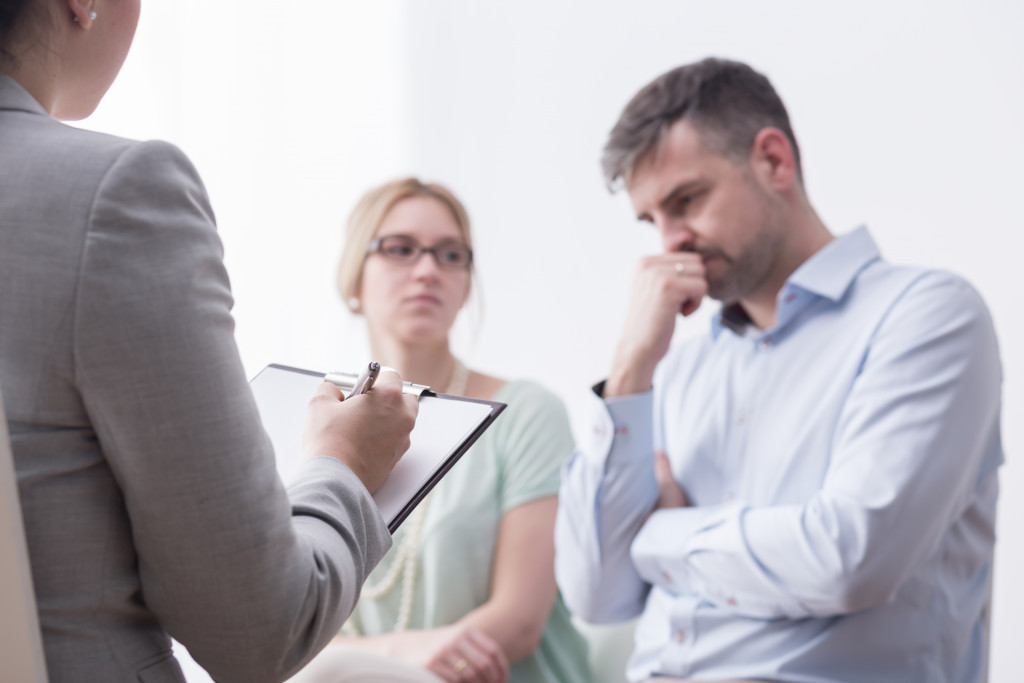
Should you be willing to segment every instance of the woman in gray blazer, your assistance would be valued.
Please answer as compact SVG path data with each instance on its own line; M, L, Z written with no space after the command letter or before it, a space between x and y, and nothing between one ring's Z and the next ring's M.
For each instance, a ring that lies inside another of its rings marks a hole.
M80 119L92 112L119 70L134 36L141 0L0 0L0 382L10 431L50 681L184 681L170 648L173 636L219 681L282 681L304 664L335 634L357 599L362 582L392 543L371 496L406 446L415 417L415 400L402 397L398 375L385 373L370 393L342 402L336 388L326 384L310 403L304 471L286 491L276 473L274 454L260 422L233 338L232 301L211 209L196 171L179 150L167 143L130 141L66 126L56 119Z

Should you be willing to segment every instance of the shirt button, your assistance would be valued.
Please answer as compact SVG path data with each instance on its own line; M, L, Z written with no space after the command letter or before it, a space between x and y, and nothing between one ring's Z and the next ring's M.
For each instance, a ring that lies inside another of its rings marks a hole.
M772 345L772 341L770 337L763 338L758 344L758 348L763 351L769 350Z
M735 497L733 493L733 492L730 491L725 494L724 498L725 502L729 502L733 501Z
M742 424L746 421L746 416L745 412L739 412L736 419L738 424Z
M675 638L678 643L682 643L685 639L685 631L682 629L678 629L675 635Z

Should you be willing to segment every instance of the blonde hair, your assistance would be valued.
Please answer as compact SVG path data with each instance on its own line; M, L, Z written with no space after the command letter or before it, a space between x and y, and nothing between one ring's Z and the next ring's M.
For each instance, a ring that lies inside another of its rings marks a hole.
M394 206L404 199L415 197L429 197L439 201L448 207L454 218L461 237L471 250L473 245L468 213L463 205L448 188L436 183L425 183L414 177L407 177L392 181L372 189L363 195L350 214L346 226L346 240L340 257L336 278L337 288L346 306L354 313L358 313L358 305L354 305L363 273L363 266L369 246L384 219Z

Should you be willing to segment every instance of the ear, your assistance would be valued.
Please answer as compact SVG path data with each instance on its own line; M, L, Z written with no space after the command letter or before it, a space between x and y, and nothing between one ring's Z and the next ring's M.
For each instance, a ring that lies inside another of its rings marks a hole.
M88 30L91 26L96 16L94 9L95 0L67 0L69 9L71 14L71 20L83 29Z
M778 191L783 191L791 188L798 183L795 157L792 146L784 133L779 129L772 127L766 127L759 131L752 146L750 162L756 173L767 185Z
M360 266L360 271L353 293L344 302L349 311L357 315L362 314L362 283L364 275L362 266ZM339 281L338 286L339 292L343 292L344 288L341 281L342 279L339 272Z

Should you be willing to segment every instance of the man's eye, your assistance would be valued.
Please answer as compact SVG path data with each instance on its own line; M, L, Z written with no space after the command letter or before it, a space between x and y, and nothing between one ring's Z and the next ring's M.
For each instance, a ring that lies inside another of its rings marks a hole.
M706 190L702 189L679 197L674 206L675 211L678 213L683 213L694 203L705 194Z

